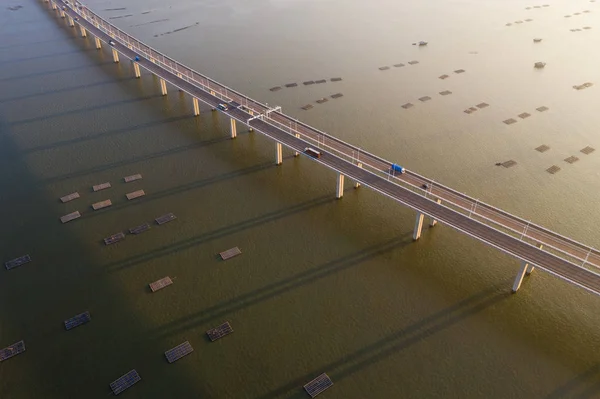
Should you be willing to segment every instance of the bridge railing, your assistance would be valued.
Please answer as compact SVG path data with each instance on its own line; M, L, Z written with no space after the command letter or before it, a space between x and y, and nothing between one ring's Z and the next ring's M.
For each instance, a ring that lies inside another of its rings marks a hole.
M458 191L411 171L407 171L408 175L415 177L420 182L416 183L390 175L388 171L391 163L387 160L319 130L278 111L266 113L269 107L205 76L161 53L116 27L85 7L80 10L67 5L105 33L152 62L199 88L224 101L235 101L243 106L251 115L263 113L265 119L291 135L299 135L303 139L340 156L344 160L357 164L361 163L364 169L369 169L388 180L392 179L420 195L427 196L427 191L420 187L423 181L444 192L437 196L451 203L454 208L469 212L469 216L476 216L500 228L509 230L533 241L539 241L540 237L548 241L560 241L561 246L567 246L569 250L565 251L547 243L547 245L567 255L575 257L585 262L590 260L590 255L599 256L600 252L586 245L554 232L478 200ZM485 208L494 213L494 220L478 212L476 207ZM334 143L342 146L346 151L335 148ZM460 205L465 202L470 203L470 208ZM588 252L585 259L579 254ZM516 224L519 228L509 227Z

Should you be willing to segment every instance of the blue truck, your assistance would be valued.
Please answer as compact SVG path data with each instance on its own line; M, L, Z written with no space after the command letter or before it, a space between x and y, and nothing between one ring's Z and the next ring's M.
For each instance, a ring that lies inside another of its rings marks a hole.
M405 168L400 166L400 165L394 163L394 164L391 165L391 169L392 174L398 173L402 174L405 173Z

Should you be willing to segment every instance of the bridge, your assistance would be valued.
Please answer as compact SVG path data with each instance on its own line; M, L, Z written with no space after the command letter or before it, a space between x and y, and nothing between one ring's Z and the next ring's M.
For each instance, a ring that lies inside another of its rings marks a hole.
M394 170L391 162L319 130L283 113L280 107L272 108L211 79L157 51L111 24L79 2L73 3L61 0L44 0L65 19L71 27L78 27L82 37L93 36L96 48L100 50L103 44L109 44L115 64L123 57L130 60L135 77L140 78L142 68L159 78L162 95L167 95L167 83L190 95L192 99L195 117L200 114L199 105L200 101L230 118L231 139L237 138L237 122L275 141L275 163L282 164L282 146L292 149L297 157L301 154L324 166L337 172L336 197L342 199L346 177L354 181L355 187L366 186L414 210L416 215L413 239L420 239L425 216L429 218L431 227L440 222L518 259L520 263L512 290L517 293L525 275L531 274L536 267L593 293L600 294L600 251L495 207L409 170L400 173ZM322 155L315 157L306 152L306 147L315 149Z

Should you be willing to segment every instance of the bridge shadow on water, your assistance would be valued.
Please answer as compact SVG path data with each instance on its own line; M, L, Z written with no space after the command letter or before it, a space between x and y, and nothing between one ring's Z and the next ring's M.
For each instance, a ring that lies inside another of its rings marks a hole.
M254 399L301 399L306 398L306 393L302 387L318 375L325 372L330 376L334 384L372 365L398 353L407 348L483 311L488 308L508 299L512 295L505 289L510 280L506 280L430 315L365 347L320 367L277 388Z
M217 239L249 229L287 217L327 204L333 203L337 201L332 195L326 195L314 199L297 204L287 208L278 210L271 212L226 226L203 234L180 241L171 245L161 247L143 254L138 255L113 263L105 265L104 268L109 272L117 272L143 263L147 261L162 257ZM272 163L268 163L258 167L262 169L274 167Z
M179 333L211 321L222 319L227 315L268 300L288 292L345 270L382 255L404 247L412 243L412 234L406 234L400 237L391 239L365 248L337 259L317 265L310 269L223 302L173 321L161 326L149 334L158 338L162 338Z
M543 399L557 399L572 398L583 399L596 398L600 397L600 363L597 363L564 384L558 387Z
M74 66L63 68L51 70L46 70L38 72L25 75L21 75L8 77L0 79L0 82L9 81L13 81L25 79L29 79L37 77L47 76L67 72L71 72L84 69L89 68L96 65L77 65L79 66ZM110 62L99 62L100 65L108 65Z

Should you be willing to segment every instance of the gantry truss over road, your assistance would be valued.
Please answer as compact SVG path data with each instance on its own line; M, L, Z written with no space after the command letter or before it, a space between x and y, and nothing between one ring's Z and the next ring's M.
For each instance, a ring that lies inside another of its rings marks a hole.
M73 27L77 24L83 37L91 33L99 50L103 41L111 46L114 61L118 63L120 55L130 60L136 77L140 77L140 66L160 78L162 95L167 95L167 82L192 96L195 116L199 115L199 100L227 115L231 121L231 138L237 137L236 121L274 140L276 144L276 164L282 163L282 145L292 149L297 155L304 152L307 147L317 148L321 155L313 160L337 172L337 197L342 198L345 177L349 178L397 201L417 211L413 237L416 241L420 237L424 216L428 216L432 227L439 221L521 260L521 265L513 286L513 293L519 289L524 275L529 274L537 267L596 294L600 294L600 251L492 206L409 170L401 174L393 172L391 162L354 146L283 113L280 107L272 108L211 79L150 47L111 24L78 2L74 4L60 0L46 0ZM227 109L220 109L219 104L228 104Z

